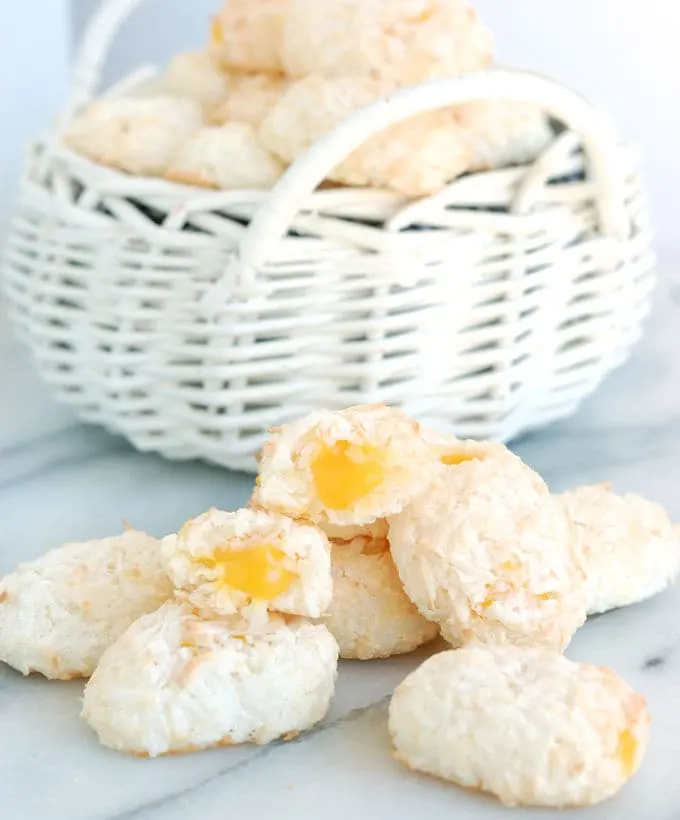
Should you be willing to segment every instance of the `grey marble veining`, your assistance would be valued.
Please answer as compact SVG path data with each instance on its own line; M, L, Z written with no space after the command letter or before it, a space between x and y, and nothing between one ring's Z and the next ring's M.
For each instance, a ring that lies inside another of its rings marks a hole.
M530 815L504 809L492 800L407 772L392 760L385 722L388 697L394 687L431 649L410 656L372 663L342 663L333 709L322 726L295 741L262 748L236 748L150 761L132 760L102 748L79 717L82 683L50 683L0 668L0 819L5 820L188 820L218 820L239 815L249 818L363 817L396 820L422 814L430 818L510 818ZM25 355L0 318L0 574L61 542L117 532L123 519L159 535L173 530L189 517L210 506L236 507L249 496L253 478L198 464L172 464L154 456L139 454L124 442L101 431L76 425L67 410L54 406L36 380ZM543 474L555 491L589 481L610 479L619 490L637 490L665 504L680 522L680 278L668 271L646 337L629 361L570 419L514 443L518 452ZM617 798L587 812L561 812L561 819L582 816L602 820L680 819L680 778L676 776L680 745L680 590L675 588L644 604L590 620L567 651L572 658L611 665L647 696L653 717L652 742L642 770ZM529 816L540 819L556 815L538 810Z

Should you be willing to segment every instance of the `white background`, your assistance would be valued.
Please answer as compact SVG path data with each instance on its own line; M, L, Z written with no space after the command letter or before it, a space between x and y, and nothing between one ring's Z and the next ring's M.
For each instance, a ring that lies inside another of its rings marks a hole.
M680 231L676 226L680 194L680 4L675 0L475 0L480 14L495 32L500 60L544 71L590 95L614 115L623 133L640 147L644 161L660 247L680 248ZM98 0L0 0L0 183L3 191L0 220L8 202L8 188L16 174L19 143L46 119L63 98L66 27L60 17L61 10L70 4L76 38ZM117 42L107 72L108 80L142 61L167 58L173 51L199 44L206 33L209 16L221 0L147 0L127 24Z

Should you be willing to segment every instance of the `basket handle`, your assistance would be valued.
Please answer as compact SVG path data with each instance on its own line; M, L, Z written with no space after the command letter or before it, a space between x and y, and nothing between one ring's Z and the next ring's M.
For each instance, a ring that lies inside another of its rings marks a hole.
M103 67L118 33L126 20L141 4L142 0L104 0L89 19L78 47L74 61L70 94L63 117L64 122L70 120L78 109L92 100L100 83Z
M340 162L372 136L390 126L415 115L446 107L479 100L503 100L536 104L580 136L598 184L598 205L600 229L607 237L622 238L629 235L630 225L625 209L618 163L619 150L617 137L610 120L579 94L538 74L506 69L492 69L484 72L441 79L402 89L354 113L320 139L303 155L291 165L273 189L268 200L254 215L237 253L220 280L204 296L203 305L209 313L225 295L246 297L255 292L257 271L267 259L273 244L284 236L304 200Z

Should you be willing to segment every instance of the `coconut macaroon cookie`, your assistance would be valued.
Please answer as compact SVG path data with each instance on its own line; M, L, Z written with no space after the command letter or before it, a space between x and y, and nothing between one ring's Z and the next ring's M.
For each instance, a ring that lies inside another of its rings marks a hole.
M493 39L468 3L463 0L328 0L312 3L307 0L289 0L283 31L283 62L288 75L301 77L315 73L328 76L373 76L403 85L418 83L430 79L484 69L490 65L493 55Z
M354 406L340 411L320 410L275 431L264 446L259 467L258 485L252 499L257 506L319 523L346 525L365 524L398 512L418 493L426 488L430 477L440 466L431 456L430 450L420 434L419 425L407 417L401 410L380 405Z
M329 179L347 185L391 188L411 197L434 193L451 180L468 171L499 167L524 162L537 156L552 140L553 134L546 116L535 106L495 101L486 101L421 114L391 126L372 136L329 172ZM267 148L287 163L291 163L303 154L321 137L356 111L388 95L396 88L387 81L368 76L325 77L312 74L290 84L261 122L260 135Z
M227 621L203 620L179 602L169 602L157 611L138 620L107 650L85 690L82 715L106 746L141 757L193 751L213 746L247 743L265 744L310 728L326 715L334 689L337 666L337 644L326 628L303 620L272 615L256 634L242 632Z
M212 113L213 120L219 124L233 121L246 123L257 129L269 112L286 91L288 83L285 78L269 74L257 73L255 74L232 74L230 79L231 85L229 93L222 102Z
M181 145L170 161L165 176L170 180L209 188L228 189L266 189L272 187L285 170L283 164L266 150L252 126L243 123L231 122L218 127L206 127L197 131Z
M459 462L445 468L429 488L389 522L391 551L406 593L427 619L439 622L443 636L455 646L470 641L525 644L564 648L586 617L586 588L579 547L569 521L538 475L504 448L501 455L489 455Z
M210 119L213 110L222 103L229 93L231 86L230 77L209 53L202 51L191 51L177 54L169 63L162 78L162 87L166 93L196 100L203 106L204 114Z
M348 185L391 188L409 196L419 196L436 192L447 182L467 170L472 162L473 154L467 134L460 128L451 110L421 114L396 124L373 136L329 172L329 180ZM289 164L305 152L311 145L355 111L385 96L395 89L387 83L365 76L356 77L328 78L311 75L292 84L263 120L260 133L266 147Z
M379 521L383 534L376 536L368 526L362 533L359 528L348 528L337 538L331 540L331 556L333 587L333 598L323 621L338 642L341 658L365 660L407 653L434 639L439 633L438 625L425 619L405 594L390 552L385 523ZM352 535L349 529L360 530ZM344 528L330 528L336 531Z
M615 794L638 769L647 746L649 717L644 699L608 668L575 663L552 651L514 647L485 647L479 645L432 656L396 688L389 708L389 727L398 759L413 769L451 781L463 787L491 792L506 804L563 807L595 804Z
M162 174L166 169L174 153L189 136L203 125L202 107L198 101L189 98L161 95L152 97L131 97L101 100L91 104L75 119L69 124L63 136L64 142L72 149L100 163L114 167L133 174L146 175Z
M329 544L325 535L317 527L296 522L285 516L260 510L246 509L230 512L212 509L183 525L177 536L168 536L163 542L163 553L166 569L175 586L192 606L204 613L222 616L245 614L256 623L266 618L268 610L316 618L322 615L330 602L332 593Z
M608 484L581 487L558 496L558 501L574 524L582 545L589 597L588 604L589 615L639 602L663 590L677 577L680 570L680 536L663 507L635 494L620 495L612 492Z
M212 56L228 69L249 72L279 73L283 70L281 54L284 18L289 0L226 0L212 22L209 50Z
M113 642L140 616L156 609L172 595L172 586L162 566L159 541L142 532L128 531L120 536L65 545L49 552L37 560L24 564L15 572L0 579L0 659L24 674L38 672L51 679L67 679L90 676L105 649Z
M467 103L456 108L456 117L461 129L471 148L471 160L468 170L473 171L504 167L532 161L552 142L555 136L548 117L542 109L532 104L495 100Z

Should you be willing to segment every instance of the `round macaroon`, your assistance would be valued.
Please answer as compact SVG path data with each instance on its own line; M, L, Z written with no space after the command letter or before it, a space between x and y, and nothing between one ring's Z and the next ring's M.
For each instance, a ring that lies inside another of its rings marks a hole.
M322 410L276 430L264 447L259 467L258 485L252 502L259 506L316 522L343 525L367 524L398 512L416 495L427 487L430 478L440 467L420 434L419 425L407 417L401 410L380 405L366 405L335 411Z
M479 645L441 653L427 660L396 688L389 708L389 727L398 759L411 768L448 780L461 786L493 793L506 805L566 807L595 804L615 794L638 769L648 742L649 730L645 699L608 668L574 663L554 651L507 646L489 647Z
M480 445L477 457L469 458L473 445L464 444L458 457L453 450L446 459L450 462L429 488L389 521L391 551L406 593L427 619L439 622L443 636L455 646L473 640L564 648L586 617L586 587L580 551L571 524L540 477L515 456L497 445Z
M269 112L279 101L288 87L288 82L285 78L270 74L257 73L253 74L230 74L230 90L219 106L212 111L212 120L218 124L223 124L229 122L239 122L249 124L254 128L258 128Z
M204 124L201 104L193 99L166 94L152 97L127 97L99 100L90 105L68 125L62 137L67 146L99 163L117 168L135 175L163 175L173 156L186 139Z
M202 51L191 51L178 53L169 63L161 80L163 90L172 95L194 99L200 103L207 119L211 119L212 111L227 98L232 86L230 77L209 53Z
M103 652L140 616L155 610L172 596L172 586L162 566L160 542L145 533L131 530L119 536L79 543L70 543L49 552L37 560L21 565L17 571L0 579L0 659L24 674L36 672L53 679L68 679L89 676L94 670Z
M282 42L284 18L289 0L226 0L212 21L209 52L221 65L232 71L281 73L283 68L282 61Z
M296 522L285 516L260 510L246 509L229 512L212 509L185 524L176 535L163 540L163 555L167 572L176 588L191 605L202 612L224 616L247 614L255 621L265 619L269 610L315 618L324 614L332 595L329 543L324 533L312 525Z
M438 625L427 621L406 596L389 551L386 522L381 521L363 528L340 528L331 526L326 529L331 538L331 555L333 586L333 598L323 621L337 640L341 658L365 660L407 653L434 639L439 633Z
M481 171L531 162L553 142L555 135L549 119L542 108L531 104L512 101L492 100L474 102L459 106L455 110L456 119L459 125L463 139L470 146L471 156L467 171Z
M307 0L289 0L283 31L283 62L287 73L292 76L304 77L309 75L378 77L403 85L415 84L430 79L485 69L493 59L493 42L489 32L466 0L340 0L312 3Z
M172 602L135 622L106 652L85 690L82 715L105 746L141 757L193 751L214 746L248 743L265 744L279 738L288 738L311 727L325 716L332 698L337 668L337 644L326 628L300 619L286 619L274 614L256 634L245 633L227 621L203 620L179 602Z
M197 131L181 145L172 158L165 173L166 178L176 182L214 189L267 189L272 187L284 172L284 165L266 150L253 127L245 123L231 122L220 126L206 127Z
M518 102L484 101L423 113L392 125L373 135L329 171L329 180L346 185L390 188L411 197L434 194L448 182L466 172L516 165L536 158L555 137L548 119L540 108ZM367 75L338 77L326 77L312 74L289 84L260 122L260 135L267 148L287 163L294 162L322 137L357 111L394 92L394 85Z
M436 193L446 183L469 169L474 155L467 134L462 130L451 110L421 114L391 126L373 136L333 168L329 175L330 180L344 185L390 188L410 197ZM357 110L387 95L394 90L389 84L366 76L333 78L311 75L291 84L261 123L260 133L266 147L286 162L291 163L306 152L315 142Z
M645 600L664 589L677 578L680 568L680 536L663 507L636 494L618 495L606 484L581 487L556 497L574 524L582 545L589 596L588 608L589 614L599 613Z

